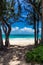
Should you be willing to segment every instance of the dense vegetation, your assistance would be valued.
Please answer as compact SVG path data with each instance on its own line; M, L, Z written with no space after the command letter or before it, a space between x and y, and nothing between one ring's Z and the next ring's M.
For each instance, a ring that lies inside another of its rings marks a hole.
M31 62L42 63L43 63L43 46L42 45L38 46L38 47L33 49L32 51L28 51L26 54L26 60L28 63Z

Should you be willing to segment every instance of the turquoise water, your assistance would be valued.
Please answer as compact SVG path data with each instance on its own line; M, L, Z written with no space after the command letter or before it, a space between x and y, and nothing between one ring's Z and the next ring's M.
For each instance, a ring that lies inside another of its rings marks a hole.
M34 38L34 35L10 35L9 38ZM5 35L1 36L4 38L5 38ZM41 36L38 37L41 38Z

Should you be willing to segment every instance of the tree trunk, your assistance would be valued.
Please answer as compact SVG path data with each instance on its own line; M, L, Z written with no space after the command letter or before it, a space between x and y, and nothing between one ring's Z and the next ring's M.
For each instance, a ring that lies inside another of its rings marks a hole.
M34 33L35 41L35 45L37 45L36 40L36 21L34 21Z
M5 34L5 47L8 47L9 45L9 38L11 30L11 25L3 19L4 23L3 24L3 30ZM6 26L5 27L5 25L6 25Z
M36 17L38 18L37 21L37 43L38 45L38 41L39 33L39 15Z
M5 46L8 47L10 43L9 42L9 38L11 30L11 29L10 25L8 28L8 32L4 34L6 35L5 42Z
M9 36L8 38L6 34L5 43L5 47L8 47L10 43L9 42Z
M42 20L41 31L41 44L43 44L43 0L42 1Z
M37 46L37 38L36 27L36 12L34 8L33 7L34 15L33 13L34 21L34 36L35 42L35 46ZM33 2L35 6L35 0Z
M3 30L5 34L5 47L8 47L9 45L9 36L11 31L11 27L10 24L7 30L6 26L5 28L3 24Z
M11 27L8 23L8 28L6 32L5 33L5 47L8 47L9 45L9 38L11 30Z

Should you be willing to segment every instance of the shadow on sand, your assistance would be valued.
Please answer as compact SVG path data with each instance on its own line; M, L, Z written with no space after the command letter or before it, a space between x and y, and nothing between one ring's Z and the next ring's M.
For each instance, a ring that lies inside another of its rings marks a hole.
M31 45L29 46L22 46L14 45L16 46L11 45L6 51L0 51L0 65L36 65L34 64L29 63L29 64L25 62L25 53L29 50L31 50L35 47ZM39 65L41 65L40 63Z

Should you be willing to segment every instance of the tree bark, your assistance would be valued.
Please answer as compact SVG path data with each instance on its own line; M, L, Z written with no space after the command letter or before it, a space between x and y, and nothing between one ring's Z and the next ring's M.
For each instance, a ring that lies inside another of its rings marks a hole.
M34 37L35 41L35 42L36 47L38 43L37 42L37 38L36 27L36 20L34 23L34 35L35 39Z
M37 43L38 45L38 41L39 33L39 15L36 17L38 18L37 21Z
M11 30L11 26L9 24L8 28L8 32L4 34L6 35L5 42L5 46L8 47L10 43L9 42L9 38Z
M5 47L8 47L9 46L9 36L10 36L10 32L11 32L11 25L3 19L4 23L3 23L3 30L5 34ZM5 25L7 25L5 26ZM4 28L5 27L5 28Z

